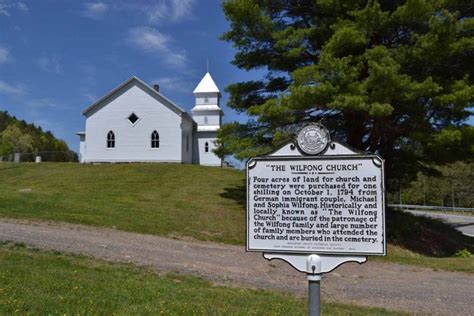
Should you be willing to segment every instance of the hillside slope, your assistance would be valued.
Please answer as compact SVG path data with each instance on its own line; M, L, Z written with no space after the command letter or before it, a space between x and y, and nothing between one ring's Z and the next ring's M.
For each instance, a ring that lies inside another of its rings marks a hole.
M0 163L0 217L59 221L115 228L122 230L163 236L173 238L190 238L242 245L245 241L245 175L243 171L193 165L169 164L105 164L99 165L62 163L23 164L17 165ZM433 257L449 257L464 249L474 252L474 239L463 235L451 227L439 221L416 216L406 213L387 210L387 238L390 243L420 254ZM391 254L401 258L399 262L412 262L420 259L409 254L398 249Z
M12 126L16 126L23 135L28 135L31 140L31 147L26 152L22 151L21 161L34 161L35 154L39 152L43 160L44 161L77 161L77 154L71 151L66 143L62 140L58 139L49 131L45 131L40 127L22 120L20 120L5 111L0 111L0 156L4 156L7 157L13 153L13 144L4 140L1 136L3 131Z
M210 240L235 244L243 242L245 230L245 210L232 192L244 184L244 172L235 170L191 165L167 164L121 164L87 165L60 163L29 164L13 165L0 163L0 202L0 216L14 218L29 218L60 221L110 227L115 227L122 230L161 235L170 237L177 236L186 236L202 240Z

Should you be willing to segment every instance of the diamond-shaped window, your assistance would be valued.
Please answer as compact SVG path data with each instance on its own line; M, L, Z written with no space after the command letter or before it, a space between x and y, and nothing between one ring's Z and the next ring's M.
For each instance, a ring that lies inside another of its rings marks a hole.
M129 123L135 124L139 119L139 117L134 113L132 113L128 118L128 120L131 122Z

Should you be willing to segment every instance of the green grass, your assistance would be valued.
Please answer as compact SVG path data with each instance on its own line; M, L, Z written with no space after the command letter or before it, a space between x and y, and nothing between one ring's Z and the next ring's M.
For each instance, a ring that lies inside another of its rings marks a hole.
M0 314L75 315L109 314L126 315L146 314L153 315L306 315L306 300L289 295L277 292L215 286L201 279L169 274L161 276L151 271L125 265L108 263L78 256L74 256L28 249L24 247L2 244L0 248ZM331 315L400 315L400 314L379 309L329 303L323 303L322 314Z
M190 165L168 164L119 164L85 165L70 163L53 163L13 165L0 163L0 217L26 219L59 221L116 228L122 230L179 238L184 237L234 244L245 244L245 198L244 175L242 171ZM473 238L466 237L440 221L419 217L406 213L392 211L387 218L388 239L394 246L389 247L388 256L378 260L429 267L436 269L474 273L474 259L470 258L452 258L453 253L465 248L473 252Z
M368 260L373 260L396 263L430 268L436 271L437 270L456 271L461 272L474 273L474 259L472 256L467 258L447 257L431 257L422 255L398 246L388 245L388 257L372 257Z
M0 217L49 220L110 227L122 230L166 236L187 236L202 240L209 240L233 244L238 244L245 240L245 210L238 200L227 198L233 188L243 185L243 171L191 165L169 164L122 164L84 165L69 163L53 163L13 165L0 163ZM24 188L32 191L21 192Z

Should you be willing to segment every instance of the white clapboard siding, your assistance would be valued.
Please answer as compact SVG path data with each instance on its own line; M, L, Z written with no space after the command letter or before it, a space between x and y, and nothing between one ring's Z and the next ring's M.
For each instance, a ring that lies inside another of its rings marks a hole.
M182 144L182 133L181 126L183 118L177 111L164 104L150 93L146 91L136 81L132 81L120 90L121 91L105 102L91 115L86 120L86 135L85 162L118 162L151 161L184 162L181 154ZM160 135L160 146L156 149L151 147L151 134L155 129ZM107 135L109 131L113 131L115 135L115 149L107 148ZM128 118L133 112L140 118L135 124L131 124ZM185 162L190 162L188 157Z

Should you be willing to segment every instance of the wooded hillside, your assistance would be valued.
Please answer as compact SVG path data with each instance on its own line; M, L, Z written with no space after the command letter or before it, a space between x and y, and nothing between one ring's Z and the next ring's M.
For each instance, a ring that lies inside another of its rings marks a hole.
M21 161L33 161L36 154L40 155L44 161L77 161L77 154L69 149L68 145L62 140L58 139L49 131L44 131L40 126L18 119L14 116L10 115L7 111L0 111L0 160L11 160L14 153L21 153Z

